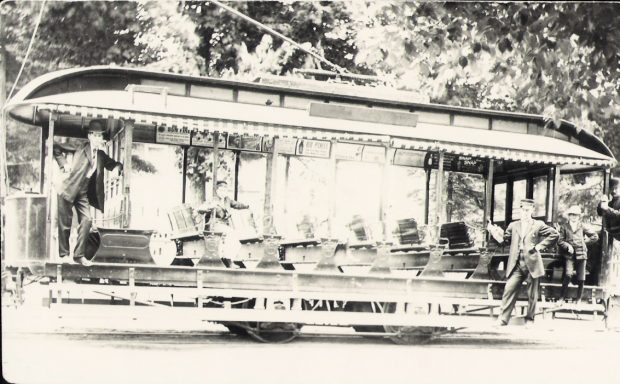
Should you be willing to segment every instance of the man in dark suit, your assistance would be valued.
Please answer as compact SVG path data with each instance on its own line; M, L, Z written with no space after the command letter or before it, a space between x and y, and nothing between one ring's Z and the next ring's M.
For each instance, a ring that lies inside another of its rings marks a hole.
M78 236L73 258L78 263L87 266L91 264L84 256L86 241L91 227L90 206L103 212L105 199L104 193L103 176L104 168L110 171L117 169L120 175L123 168L122 164L112 159L102 149L106 139L105 135L106 131L104 123L98 120L92 120L87 127L88 142L77 146L73 146L65 144L55 144L53 150L55 158L65 177L59 190L57 202L58 206L58 230L59 254L61 258L69 255L69 239L74 207L78 215ZM70 165L65 156L69 153L73 153L73 158Z
M544 267L540 251L553 245L557 240L559 236L557 231L540 220L533 219L532 214L534 210L534 199L522 199L520 203L520 219L509 224L505 232L499 226L489 223L487 228L493 237L501 244L510 243L510 252L506 267L507 279L502 299L501 313L498 319L499 325L507 325L517 300L519 291L523 282L527 280L528 288L528 310L525 318L526 324L534 321L536 305L538 298L539 278L545 274Z
M610 183L610 188L611 200L608 196L603 195L597 209L597 213L603 217L604 227L609 235L607 253L609 258L608 261L620 261L620 179L616 178L611 178ZM618 281L609 281L607 283L618 284Z

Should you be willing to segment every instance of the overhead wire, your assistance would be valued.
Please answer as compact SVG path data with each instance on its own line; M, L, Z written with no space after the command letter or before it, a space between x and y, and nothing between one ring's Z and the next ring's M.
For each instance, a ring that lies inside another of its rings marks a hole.
M348 71L344 68L339 66L331 62L322 56L308 49L302 45L287 37L273 29L246 15L216 0L209 0L219 7L243 19L277 37L285 41L308 54L323 63L336 70L339 74L343 74Z
M43 0L37 19L34 30L32 35L26 52L19 71L11 89L7 98L7 100L10 99L18 83L26 63L36 37L37 32L40 24L47 0Z

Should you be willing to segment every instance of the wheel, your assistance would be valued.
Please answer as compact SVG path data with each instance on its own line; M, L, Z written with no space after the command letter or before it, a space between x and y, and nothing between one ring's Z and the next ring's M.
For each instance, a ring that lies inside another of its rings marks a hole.
M229 332L241 337L248 337L249 335L247 329L237 323L231 323L222 323L229 331Z
M226 322L222 324L228 328L231 333L241 336L248 336L260 342L267 343L286 343L292 341L297 337L302 325L294 323L257 322ZM240 304L236 308L246 308L244 309L254 308L255 300L251 299Z
M430 342L433 338L445 332L448 328L440 327L427 327L405 326L370 326L356 325L352 327L358 332L367 332L386 333L395 334L388 338L396 344L422 344ZM394 313L396 309L396 303L377 303L373 304L369 302L352 302L348 308L350 311L372 313L370 312Z

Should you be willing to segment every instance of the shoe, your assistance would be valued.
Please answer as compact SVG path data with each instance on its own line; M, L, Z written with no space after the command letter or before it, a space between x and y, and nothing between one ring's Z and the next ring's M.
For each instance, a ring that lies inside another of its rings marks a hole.
M82 264L80 265L85 266L87 267L92 266L93 263L84 257L80 257L78 258L74 258L74 261L78 264Z
M526 329L530 329L534 327L534 321L532 320L526 319L524 323L524 326Z
M506 327L507 325L507 323L502 320L502 319L498 317L494 322L494 327Z

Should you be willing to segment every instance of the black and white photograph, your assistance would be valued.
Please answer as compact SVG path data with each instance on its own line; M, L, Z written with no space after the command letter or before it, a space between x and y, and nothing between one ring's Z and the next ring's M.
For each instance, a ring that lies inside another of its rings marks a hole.
M620 384L620 164L620 2L364 1L111 1L11 0L0 2L0 130L1 372L3 382L21 384L326 383Z

